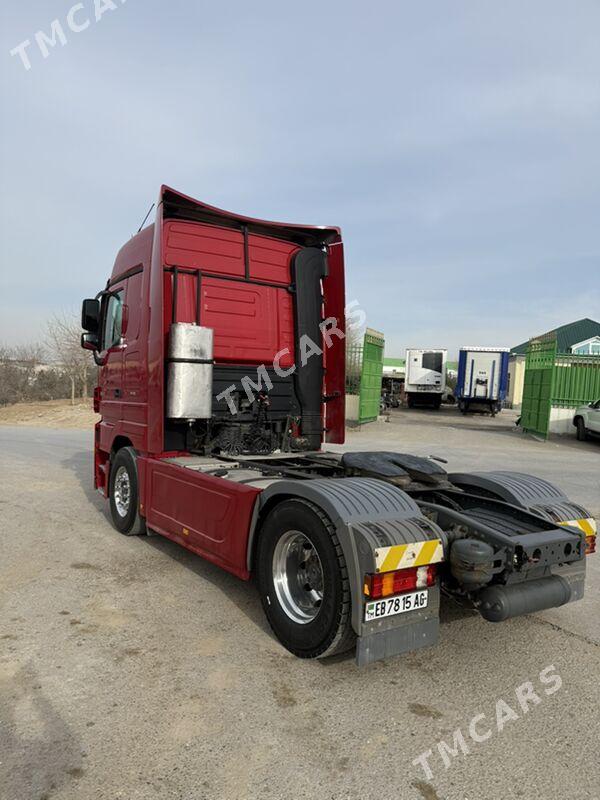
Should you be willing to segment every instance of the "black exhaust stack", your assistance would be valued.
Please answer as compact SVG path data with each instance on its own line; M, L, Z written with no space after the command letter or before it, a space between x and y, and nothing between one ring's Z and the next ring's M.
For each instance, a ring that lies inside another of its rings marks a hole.
M328 274L326 254L316 247L307 247L299 251L295 257L292 267L292 277L295 287L294 308L296 339L296 353L295 390L301 406L301 435L304 440L302 449L312 450L320 448L323 430L322 407L322 398L324 371L322 354L315 353L309 356L303 365L301 344L313 346L322 347L322 333L320 327L323 303L321 281Z

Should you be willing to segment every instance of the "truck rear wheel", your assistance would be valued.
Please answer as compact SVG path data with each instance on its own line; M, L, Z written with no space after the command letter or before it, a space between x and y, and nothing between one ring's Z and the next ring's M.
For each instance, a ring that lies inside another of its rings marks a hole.
M283 645L292 653L302 658L313 658L329 656L347 650L354 644L355 636L351 624L351 604L349 580L345 560L334 528L327 516L314 504L299 498L283 501L270 512L261 529L257 549L257 576L262 605L272 630Z
M132 447L125 447L117 451L111 465L109 485L109 499L112 521L115 528L125 535L139 535L146 532L145 522L139 513L139 502L138 477L135 452Z

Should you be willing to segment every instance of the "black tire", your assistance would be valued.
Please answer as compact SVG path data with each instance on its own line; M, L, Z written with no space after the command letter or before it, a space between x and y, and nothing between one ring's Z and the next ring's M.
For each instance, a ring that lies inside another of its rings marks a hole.
M586 441L588 437L587 429L586 429L584 421L582 417L577 417L576 422L577 431L576 434L578 441Z
M434 400L433 406L434 410L440 410L442 404L442 400L441 397L438 399Z
M351 623L351 599L348 573L343 553L333 525L329 519L317 506L303 499L297 498L283 501L269 513L260 530L256 556L258 586L262 604L268 621L275 635L284 647L300 658L314 658L330 656L350 649L355 644L355 635ZM282 591L275 588L274 575L275 569L274 556L279 543L292 532L297 532L309 539L317 553L322 573L322 597L314 618L304 622L296 622L284 607L280 598Z
M139 515L139 484L135 451L130 446L118 450L111 463L109 486L109 499L112 522L115 528L124 535L140 535L146 533L145 520ZM117 480L121 480L121 475L126 476L124 480L128 485L128 500L126 504L119 498L117 498L115 492Z
M414 402L412 397L408 395L407 400L407 407L412 409L414 406Z

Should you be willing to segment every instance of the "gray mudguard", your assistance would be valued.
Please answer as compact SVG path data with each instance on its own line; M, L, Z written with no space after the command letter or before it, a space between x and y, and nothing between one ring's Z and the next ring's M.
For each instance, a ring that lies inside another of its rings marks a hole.
M327 479L309 480L278 480L267 487L259 496L262 508L275 497L300 497L312 502L326 514L334 525L348 568L352 600L352 626L358 637L356 662L360 665L436 643L439 625L439 589L437 585L429 588L428 603L426 608L369 622L364 621L364 600L363 587L364 575L377 572L377 558L383 548L425 542L439 539L446 551L446 541L444 533L435 523L424 517L414 500L396 486L375 479L361 478Z
M493 471L491 472L465 473L453 473L448 476L451 483L466 490L470 487L492 493L504 501L538 514L549 521L563 523L592 518L589 512L581 506L573 502L555 485L543 479L528 474L508 471Z

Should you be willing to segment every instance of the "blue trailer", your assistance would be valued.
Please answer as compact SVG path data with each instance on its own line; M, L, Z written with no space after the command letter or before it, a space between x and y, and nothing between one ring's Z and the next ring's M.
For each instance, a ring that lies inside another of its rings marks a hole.
M466 413L470 410L486 410L494 416L500 411L507 392L508 380L509 348L475 347L464 347L459 351L458 376L455 394L459 409L462 413Z

